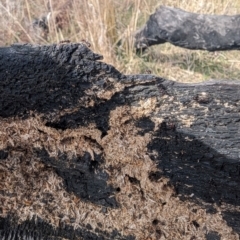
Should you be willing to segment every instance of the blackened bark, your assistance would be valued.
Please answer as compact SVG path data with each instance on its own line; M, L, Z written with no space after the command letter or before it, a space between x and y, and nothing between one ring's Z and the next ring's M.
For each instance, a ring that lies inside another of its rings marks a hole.
M104 84L104 79L112 76L116 78L120 74L110 66L94 60L101 60L102 56L95 54L82 44L73 44L71 45L63 44L47 46L32 46L27 44L25 45L13 45L12 47L0 49L0 63L1 79L0 92L2 100L0 104L0 116L5 117L20 115L25 115L31 110L35 110L43 113L66 108L76 106L86 90L90 88L95 84L100 86ZM101 70L106 74L101 77ZM67 89L60 92L59 89Z
M161 44L168 42L176 46L177 46L189 49L196 49L212 51L240 49L240 15L235 15L231 16L225 15L207 15L190 13L177 8L160 6L150 17L146 24L135 34L135 47L138 49L144 49L152 45Z
M55 228L46 222L42 219L38 218L30 220L27 220L20 224L16 224L11 217L4 218L0 217L0 236L2 240L9 239L18 239L25 240L29 239L40 240L52 240L69 239L73 240L77 239L92 240L104 240L104 239L108 240L115 239L130 240L134 240L134 238L130 236L122 237L120 233L116 230L110 233L103 232L99 229L95 229L96 234L92 232L91 226L87 225L79 229L79 228L74 230L72 226L64 225L60 226L59 228Z
M130 76L121 74L113 67L97 60L101 59L100 55L95 54L83 44L65 44L45 46L17 45L0 49L0 91L1 95L0 106L0 121L14 121L18 119L33 119L39 115L46 127L53 129L59 134L65 131L73 131L83 127L89 129L89 135L94 125L102 135L96 139L88 135L81 137L83 145L87 143L89 147L74 155L70 155L66 150L58 150L53 158L42 144L37 147L28 142L31 149L26 150L26 145L14 144L0 150L0 164L8 170L8 163L16 152L22 152L21 165L30 160L26 157L31 152L31 158L36 159L56 173L63 180L64 188L69 194L73 194L82 201L90 204L89 209L94 205L102 207L101 214L122 207L126 203L118 203L116 196L122 189L109 183L109 179L114 179L119 167L114 165L115 158L109 158L104 143L104 138L108 137L110 130L122 131L130 125L132 130L132 137L149 135L150 139L142 155L147 156L158 166L154 171L148 172L149 181L157 184L162 177L167 177L174 189L176 196L183 201L193 202L206 209L209 214L215 214L219 208L224 219L235 232L240 233L240 177L240 157L239 153L240 141L240 83L236 81L212 81L195 84L184 84L166 80L150 75L138 75ZM89 236L93 239L130 239L134 237L126 233L122 235L117 231L112 234L113 229L108 229L107 233L99 233L99 229L90 227L88 232L83 222L80 228L72 228L72 225L53 231L46 221L44 224L29 222L14 224L7 228L8 219L1 219L0 235L6 238L15 234L22 234L22 228L26 229L30 225L28 234L36 235L37 240L47 228L51 236L76 239ZM115 126L112 113L122 107L126 107L131 110L124 115L134 115L119 126ZM121 177L126 178L137 190L139 187L143 200L146 194L143 186L141 176L132 176L128 173ZM69 138L60 140L69 145L76 140ZM44 202L44 208L48 208L50 193ZM142 109L141 106L152 99L153 103ZM155 233L156 240L161 235L161 231L157 229ZM38 129L39 138L46 133ZM8 197L7 193L0 191L1 197ZM116 146L123 144L117 137ZM2 213L7 211L4 206L0 209ZM139 230L141 233L149 231L144 228ZM154 227L159 221L152 219ZM140 107L137 116L134 111ZM193 226L201 226L196 221ZM12 194L8 199L14 199ZM129 195L129 202L133 194ZM35 228L41 229L36 232ZM124 140L124 135L120 137ZM105 167L106 159L108 163Z

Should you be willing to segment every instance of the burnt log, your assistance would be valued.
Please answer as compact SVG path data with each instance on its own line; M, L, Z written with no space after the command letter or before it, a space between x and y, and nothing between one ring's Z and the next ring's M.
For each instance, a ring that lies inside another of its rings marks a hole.
M16 45L0 49L0 202L0 239L175 239L179 237L185 239L221 239L237 239L240 232L240 157L239 153L240 141L240 81L211 81L195 84L185 84L175 82L151 75L124 75L110 65L100 61L103 56L93 53L84 43L78 44L58 44L46 46Z
M213 15L190 13L177 8L161 6L156 9L156 11L149 18L147 22L135 35L135 47L138 49L145 49L150 46L158 44L162 44L168 42L176 46L191 49L195 49L212 51L227 50L235 50L240 48L240 15Z

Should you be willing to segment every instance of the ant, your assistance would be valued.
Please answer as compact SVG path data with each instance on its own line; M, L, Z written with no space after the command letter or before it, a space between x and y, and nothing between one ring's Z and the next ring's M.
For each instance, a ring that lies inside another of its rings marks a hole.
M59 42L59 44L63 44L70 43L70 40L63 40Z
M152 74L152 71L148 69L144 71L144 74Z
M80 41L83 43L89 48L91 47L91 45L87 40L83 39Z

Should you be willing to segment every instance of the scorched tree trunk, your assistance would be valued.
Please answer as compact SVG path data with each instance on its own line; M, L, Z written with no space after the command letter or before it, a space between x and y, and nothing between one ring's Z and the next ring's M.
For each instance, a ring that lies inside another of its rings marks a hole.
M240 232L240 153L240 85L238 81L211 81L198 84L182 84L150 75L124 75L111 66L99 61L102 57L81 44L59 44L46 46L16 45L0 49L0 208L0 239L178 239L237 239Z
M160 6L150 17L146 24L135 34L135 47L138 49L145 49L151 45L162 44L168 42L176 46L177 46L189 49L196 49L212 51L240 49L240 15L234 15L230 16L226 15L209 15L190 13L177 8Z

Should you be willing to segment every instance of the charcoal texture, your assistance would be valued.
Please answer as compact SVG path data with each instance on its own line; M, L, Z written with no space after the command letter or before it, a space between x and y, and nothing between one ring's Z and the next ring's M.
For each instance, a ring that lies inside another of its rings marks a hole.
M65 225L61 225L59 228L55 228L43 220L39 218L31 220L27 220L20 224L15 223L11 217L4 218L0 218L0 236L2 240L26 240L30 239L35 240L58 240L65 239L78 240L76 239L93 240L117 239L126 240L132 240L136 239L132 236L123 236L115 230L111 233L103 232L98 229L94 229L96 234L91 231L92 227L88 225L80 229L74 230L72 226Z
M149 18L145 25L135 34L135 47L138 49L144 49L152 45L161 44L168 42L176 46L191 49L199 49L211 51L228 50L240 49L240 15L235 15L231 16L225 15L207 15L191 13L176 8L161 6L156 9L156 11Z
M133 124L138 130L137 134L141 136L149 134L151 139L147 147L146 153L157 166L159 171L149 172L149 180L156 182L163 176L170 179L170 183L174 188L177 196L184 201L193 201L205 208L210 213L216 213L215 205L221 208L223 216L227 223L235 232L240 233L240 208L240 157L239 153L240 143L240 83L236 81L212 81L196 84L188 84L178 83L149 75L138 75L130 76L119 73L114 67L99 61L101 56L94 53L83 44L64 44L46 46L16 45L0 49L0 117L4 120L24 119L38 115L42 118L46 126L59 131L73 130L79 127L90 127L93 123L101 133L101 138L107 136L111 126L109 122L111 111L123 106L133 108L138 107L140 101L144 102L151 98L156 99L156 105L149 115L136 119L132 118ZM74 194L82 200L104 207L104 211L121 207L116 199L115 194L122 190L108 184L109 175L104 166L105 160L104 149L96 140L85 136L87 142L99 152L86 152L71 158L66 152L58 152L56 157L51 157L45 148L36 148L32 150L36 159L57 173L63 180L66 191ZM120 232L104 233L97 229L88 230L85 226L79 229L74 229L70 226L55 229L43 220L27 221L20 225L16 223L12 224L14 218L11 214L8 218L0 218L0 231L1 239L47 239L114 239L135 239L131 236L121 236ZM8 160L10 148L0 149L0 162ZM127 176L129 181L139 187L141 181L135 177ZM106 99L97 93L112 90L113 94ZM218 233L207 233L206 239L218 239ZM163 120L157 125L153 120L157 118ZM116 84L120 84L123 88L116 88ZM26 150L19 148L22 152L24 156Z

